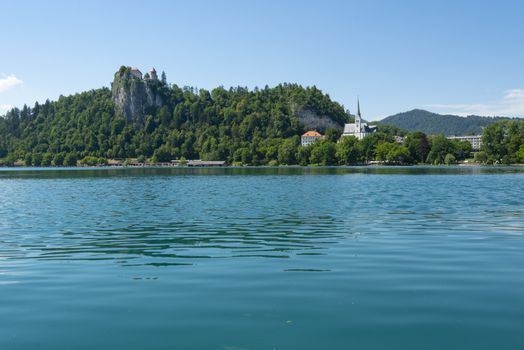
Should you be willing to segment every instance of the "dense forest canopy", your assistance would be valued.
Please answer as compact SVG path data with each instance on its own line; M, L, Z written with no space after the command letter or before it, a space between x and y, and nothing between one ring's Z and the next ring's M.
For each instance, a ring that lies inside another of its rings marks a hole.
M132 75L129 67L122 67L116 74L111 89L103 88L60 98L56 101L13 109L0 119L0 164L11 165L17 162L36 166L90 164L104 164L109 159L135 159L140 162L168 162L174 159L224 160L230 164L247 165L311 165L348 165L377 161L393 164L425 163L438 164L450 164L471 157L470 143L446 139L443 135L429 136L422 132L408 132L399 127L378 123L377 132L361 140L351 137L340 138L342 126L352 118L344 108L316 87L305 87L295 84L282 84L277 86L251 89L241 87L206 90L167 84L164 72L161 79L152 79L147 73L144 79ZM476 156L477 160L487 163L524 162L524 123L500 121L485 129L485 149ZM326 134L325 139L308 146L300 146L300 135L312 127ZM394 136L405 136L401 142Z
M156 88L164 101L162 106L148 108L144 116L139 118L126 118L120 113L116 113L111 91L106 88L89 91L66 97L60 97L57 101L11 110L0 121L0 158L6 157L11 161L22 159L29 162L33 155L64 158L67 154L76 160L88 156L110 158L155 157L159 162L182 157L189 159L220 160L250 164L264 164L277 159L278 148L286 139L292 139L298 145L298 138L308 127L299 121L299 111L311 111L320 119L327 119L340 127L349 120L349 116L341 105L335 102L315 87L305 88L295 84L283 84L275 87L251 90L241 87L227 89L220 87L210 91L188 87L182 88L160 82Z

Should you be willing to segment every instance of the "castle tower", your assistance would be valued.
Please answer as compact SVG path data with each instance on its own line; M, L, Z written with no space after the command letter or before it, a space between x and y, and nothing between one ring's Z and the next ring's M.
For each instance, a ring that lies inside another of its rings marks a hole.
M156 71L154 67L149 71L150 79L153 80L158 80L157 72Z

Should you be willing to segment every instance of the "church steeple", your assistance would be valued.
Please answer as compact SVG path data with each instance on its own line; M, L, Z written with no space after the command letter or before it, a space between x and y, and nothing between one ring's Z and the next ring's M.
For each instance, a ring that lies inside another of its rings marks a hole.
M355 116L355 131L356 133L360 133L362 131L361 126L361 115L359 102L359 98L357 98L357 113Z

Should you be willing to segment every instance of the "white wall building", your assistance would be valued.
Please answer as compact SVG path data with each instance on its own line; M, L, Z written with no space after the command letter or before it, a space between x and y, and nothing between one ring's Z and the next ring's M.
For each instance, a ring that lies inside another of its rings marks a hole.
M465 141L469 142L472 146L472 150L477 151L481 150L482 142L482 135L473 135L469 136L448 136L447 139L454 140Z

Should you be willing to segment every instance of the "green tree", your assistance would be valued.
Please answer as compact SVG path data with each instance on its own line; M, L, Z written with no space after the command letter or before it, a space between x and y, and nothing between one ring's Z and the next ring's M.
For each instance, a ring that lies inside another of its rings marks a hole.
M41 165L46 167L51 165L52 164L53 156L51 153L47 152L43 154Z
M327 128L325 132L325 139L332 142L336 143L340 139L342 132L340 129L332 128Z
M427 163L436 164L443 164L446 156L448 153L452 153L453 151L451 144L444 135L438 135L430 138L431 145L431 149L428 155L427 159Z
M166 145L161 145L159 148L154 151L154 156L156 160L156 162L170 162L172 156L170 147Z
M456 159L454 155L449 153L445 156L444 162L446 165L450 165L456 163Z
M389 152L388 151L387 160L390 162L398 163L403 164L408 164L412 162L412 158L410 156L409 150L405 147L395 143Z
M404 141L404 145L408 150L411 158L415 161L421 163L425 162L428 156L430 149L430 145L427 137L425 133L419 132L414 132L407 135Z
M394 143L384 142L377 145L376 148L375 155L376 153L376 160L381 161L383 162L388 161L388 155L394 146Z
M366 137L360 141L361 147L361 153L362 161L367 162L376 159L376 149L378 145L385 142L390 143L394 142L394 138L393 135L381 132L376 132Z
M64 158L63 163L64 166L76 166L77 164L77 158L75 154L73 153L67 153Z
M297 164L297 160L296 158L297 152L299 145L299 139L297 135L295 137L287 139L280 145L278 152L278 162L281 164L285 164L290 165Z
M330 165L336 165L336 147L334 143L330 141L326 140L317 140L312 146L311 144L312 150L311 148L310 163L312 164L325 165L323 166Z
M253 159L253 155L252 151L248 148L242 148L241 151L241 156L240 161L241 159L242 164L247 165L251 164Z
M311 154L311 146L299 146L297 153L297 160L298 164L302 166L306 166L309 165L309 161Z
M24 164L27 166L31 166L32 164L33 157L32 153L26 153L24 157Z
M344 165L348 165L357 163L361 157L361 153L359 141L356 137L350 136L342 137L339 143L336 144L336 157L339 164Z
M34 166L40 166L42 165L43 155L40 153L33 153L32 155L31 164Z
M64 153L58 153L54 155L52 163L55 166L62 166L64 164L64 160L65 156Z
M379 144L376 148L376 159L380 161L391 163L400 163L404 164L412 162L408 148L401 145L395 142L386 142Z
M484 164L488 162L488 157L486 153L487 152L481 151L474 153L474 161L478 163Z
M452 140L451 141L451 148L453 152L452 153L456 160L463 160L470 157L472 151L472 147L470 143L466 141Z
M518 151L516 153L516 161L520 163L524 163L524 142L520 147Z
M500 121L486 127L483 134L482 141L482 149L486 152L488 159L498 163L506 163L518 162L520 158L520 149L524 143L524 121L516 120L512 120L508 121Z
M78 161L81 165L94 166L101 164L100 162L100 158L92 156L87 156Z

